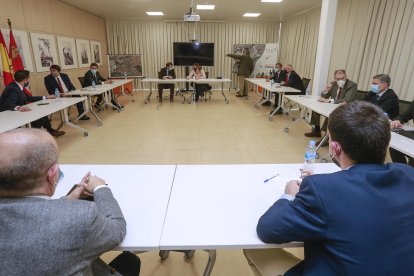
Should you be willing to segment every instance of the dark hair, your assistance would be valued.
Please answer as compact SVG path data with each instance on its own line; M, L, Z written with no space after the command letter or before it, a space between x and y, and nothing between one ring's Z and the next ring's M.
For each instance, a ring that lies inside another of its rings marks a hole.
M93 67L98 67L98 64L96 63L92 63L91 62L90 67L95 66Z
M348 157L358 163L375 163L382 164L384 163L388 147L391 137L389 120L384 113L379 107L368 102L360 101L355 101L345 105L341 105L332 112L329 117L328 127L331 141L335 141L339 143Z
M58 70L56 71L61 72L61 67L58 65L55 64L50 66L50 70Z
M16 82L20 82L30 77L30 71L26 70L19 70L15 72L14 77L14 78Z
M173 63L171 62L167 62L166 64L166 68L167 67L171 65L173 65Z
M391 80L390 76L386 74L379 74L375 76L374 75L373 79L377 79L380 80L381 83L387 83L388 85L389 86L390 86Z
M10 143L3 143L8 139L14 139L19 136L24 137L26 140L15 153L10 156L0 156L0 197L13 197L27 195L36 188L41 186L50 167L58 162L58 152L56 147L50 140L44 139L45 135L49 135L45 131L34 128L23 128L14 130L1 134L3 136L0 140L0 152L8 152L1 147L10 147Z
M276 66L281 67L283 67L282 63L276 63Z

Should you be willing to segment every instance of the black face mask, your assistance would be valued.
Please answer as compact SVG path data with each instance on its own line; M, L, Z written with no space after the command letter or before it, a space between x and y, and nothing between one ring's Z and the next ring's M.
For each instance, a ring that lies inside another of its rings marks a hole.
M340 163L338 161L335 157L336 156L334 156L330 154L329 155L333 163L339 167L340 167Z

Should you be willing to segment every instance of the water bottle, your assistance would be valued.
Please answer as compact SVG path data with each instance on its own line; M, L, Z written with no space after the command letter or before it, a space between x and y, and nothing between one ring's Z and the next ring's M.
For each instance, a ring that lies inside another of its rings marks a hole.
M96 90L96 85L95 81L92 81L92 86L93 90Z
M221 77L221 79L224 79L224 74L222 72Z
M56 97L56 99L59 99L60 97L60 93L58 88L56 88L54 92L54 94Z
M274 81L275 80L271 79L271 86L274 86Z
M149 78L149 74L147 72L145 75L146 80L147 79Z
M315 142L316 141L312 140L308 142L310 143L306 149L305 155L304 170L312 170L312 172L314 168L313 164L314 165L316 157L316 149Z
M307 96L311 95L311 90L309 86L306 88L306 94Z

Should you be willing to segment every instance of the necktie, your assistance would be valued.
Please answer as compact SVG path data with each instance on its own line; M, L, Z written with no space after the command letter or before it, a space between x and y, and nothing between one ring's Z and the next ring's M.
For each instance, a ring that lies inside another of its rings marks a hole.
M57 79L59 92L62 93L64 93L62 85L59 77L55 78Z
M169 70L167 68L166 72L166 76L170 75L169 74Z
M380 97L379 95L376 95L376 101L378 101Z
M342 95L343 89L344 88L340 87L337 95L337 99L342 99Z
M289 80L289 76L290 75L286 74L285 79L285 84L287 84Z

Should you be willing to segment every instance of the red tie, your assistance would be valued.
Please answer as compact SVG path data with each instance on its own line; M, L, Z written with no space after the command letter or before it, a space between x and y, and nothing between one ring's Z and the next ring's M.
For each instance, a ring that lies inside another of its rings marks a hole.
M59 77L55 78L57 79L59 92L62 93L64 93L62 85Z
M285 84L288 84L289 79L289 75L287 74L286 73L285 80Z

